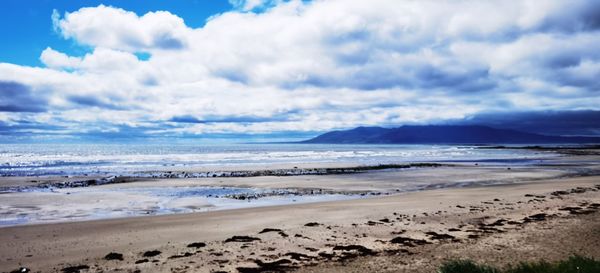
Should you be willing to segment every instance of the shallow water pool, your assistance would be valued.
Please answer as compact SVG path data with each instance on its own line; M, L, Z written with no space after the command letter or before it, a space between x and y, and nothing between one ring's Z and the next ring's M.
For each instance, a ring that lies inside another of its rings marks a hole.
M102 186L79 188L33 190L25 192L18 192L3 194L0 206L0 226L10 226L28 224L77 221L138 216L201 212L219 210L304 203L330 201L361 198L365 197L357 194L303 193L293 189L266 189L235 187L183 186L155 186L134 187L130 186L118 187L113 186L109 187Z

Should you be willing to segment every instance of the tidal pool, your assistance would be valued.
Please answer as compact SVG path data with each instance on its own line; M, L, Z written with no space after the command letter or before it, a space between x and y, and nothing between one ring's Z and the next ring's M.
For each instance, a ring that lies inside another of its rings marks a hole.
M340 200L364 197L357 194L335 194L318 192L300 192L294 189L276 189L233 187L187 186L146 186L108 185L104 186L74 188L29 190L24 192L5 193L0 196L0 226L8 226L29 224L76 221L125 217L197 212L254 207Z

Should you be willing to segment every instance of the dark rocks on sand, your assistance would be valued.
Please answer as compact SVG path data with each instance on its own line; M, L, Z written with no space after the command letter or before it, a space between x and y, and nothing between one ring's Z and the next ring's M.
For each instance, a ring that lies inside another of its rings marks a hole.
M260 241L261 239L259 238L247 236L234 236L230 238L229 238L224 241L225 243L232 242L247 242Z
M578 215L589 214L594 213L596 208L592 207L589 207L589 209L584 209L581 207L564 207L566 208L561 208L558 210L569 211L570 214Z
M583 210L572 212L570 213L573 214L579 214L577 215L591 214L595 212L595 210L591 209L585 209L587 210Z
M293 265L292 266L292 261L288 259L281 259L271 262L263 262L259 260L254 261L258 267L237 267L238 272L243 273L251 273L274 272L285 272L298 267Z
M556 192L552 192L551 195L556 196L564 195L568 195L570 193L566 191L554 191Z
M506 231L493 227L488 226L484 225L480 225L479 228L478 232L489 233L502 233L506 232Z
M89 266L87 265L78 265L76 266L72 266L64 268L61 271L65 273L78 273L82 270L88 270L89 268Z
M334 258L335 256L335 255L330 253L324 252L319 252L318 255L323 258L330 260Z
M307 227L315 227L320 225L319 223L315 222L310 222L304 225Z
M309 261L315 259L316 257L308 255L301 253L291 252L287 252L289 253L284 254L284 256L288 256L291 258L289 259L300 261Z
M571 188L570 193L585 193L588 189L589 188L578 187L576 188L572 189Z
M141 259L136 261L135 260L135 264L138 264L150 262L149 261L148 259Z
M523 221L525 223L536 221L544 221L548 215L545 213L538 213L524 218Z
M153 250L151 251L147 251L143 253L143 257L153 257L161 254L162 252L157 250Z
M504 223L508 221L504 219L500 219L490 224L484 225L487 226L504 226Z
M406 254L410 255L415 254L406 249L389 249L384 251L387 255L395 255Z
M436 240L452 240L457 239L453 236L448 234L441 234L434 232L428 232L424 233L427 234L431 239Z
M581 207L566 207L562 208L557 209L563 211L568 211L573 214L574 212L575 214L577 210L578 211L582 209Z
M255 260L255 263L260 266L266 268L270 267L274 267L292 263L293 262L287 259L280 259L272 262L263 262L259 260Z
M123 254L119 253L111 252L105 256L104 259L107 260L118 260L122 261L123 259Z
M547 196L542 195L526 194L525 193L525 197L533 197L542 199L546 197ZM558 193L562 192L560 191L558 192L556 193ZM565 192L563 192L566 194L569 194ZM559 195L561 194L557 194L555 195Z
M193 242L195 243L191 243L186 246L189 248L201 248L206 246L206 243L202 242Z
M391 240L390 243L404 245L404 246L413 247L417 245L422 245L430 243L425 240L419 239L414 239L406 237L398 236L400 237L396 237Z
M337 245L339 246L334 246L333 251L334 251L333 255L338 258L338 261L342 262L346 260L352 259L357 257L364 256L376 255L378 253L370 249L360 245ZM341 251L338 255L335 251Z
M372 255L376 254L376 252L368 248L361 245L338 245L333 248L334 251L355 251L361 254L362 255Z
M179 258L188 257L192 256L193 254L189 252L185 252L184 254L173 255L167 258L170 259L175 259Z
M271 228L266 228L259 232L259 234L261 234L271 232L282 232L282 230L281 229Z

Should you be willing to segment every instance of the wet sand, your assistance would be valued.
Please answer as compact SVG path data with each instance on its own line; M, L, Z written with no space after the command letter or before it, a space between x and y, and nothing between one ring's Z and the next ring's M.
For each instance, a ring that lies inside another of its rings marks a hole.
M263 187L315 188L342 191L377 191L390 193L363 199L182 214L51 224L31 225L0 228L0 271L9 272L24 266L35 272L110 272L118 270L125 272L256 272L297 270L301 272L430 272L445 259L452 257L470 258L502 265L522 259L561 259L573 253L600 258L598 224L600 217L600 176L595 174L600 158L587 155L566 157L558 164L553 163L535 167L471 166L330 176L268 177L136 182L142 186L146 183L210 184ZM394 193L399 185L410 182L431 181L443 183L488 182L467 184L464 188L445 188L414 192ZM572 172L584 168L589 172Z
M106 184L98 186L67 188L30 188L22 192L9 192L1 194L0 211L0 226L20 224L31 224L154 215L254 207L365 198L440 188L451 188L480 185L509 184L561 177L580 173L580 171L567 168L550 169L531 166L484 166L460 165L395 169L389 169L340 175L263 176L256 177L192 178L180 179L155 179L135 182Z

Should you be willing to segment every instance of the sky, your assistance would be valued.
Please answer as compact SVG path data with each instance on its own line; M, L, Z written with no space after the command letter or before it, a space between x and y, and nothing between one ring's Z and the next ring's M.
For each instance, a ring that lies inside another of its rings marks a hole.
M72 139L191 138L304 138L328 131L363 126L393 127L408 124L481 124L558 135L600 135L600 2L593 0L531 0L515 1L493 0L384 0L362 1L335 0L317 1L251 0L163 0L129 1L3 0L0 5L0 141Z

